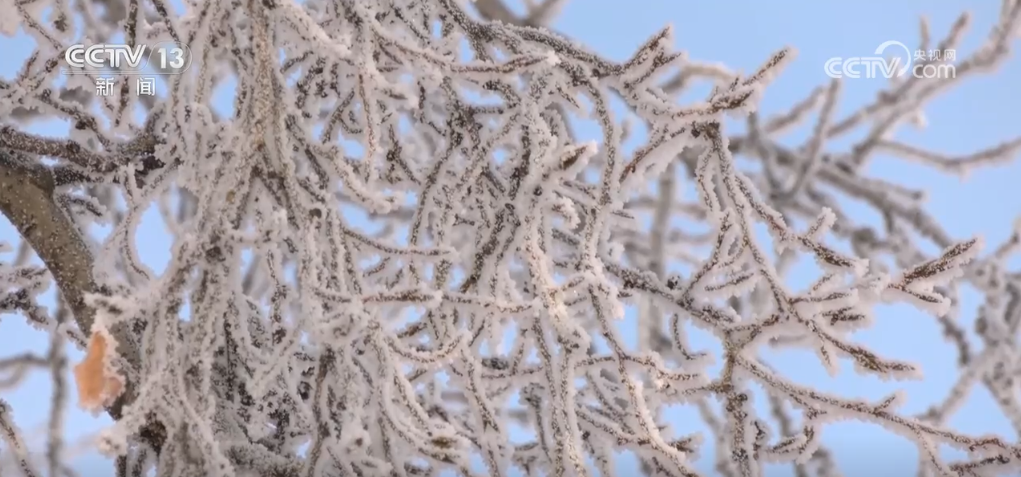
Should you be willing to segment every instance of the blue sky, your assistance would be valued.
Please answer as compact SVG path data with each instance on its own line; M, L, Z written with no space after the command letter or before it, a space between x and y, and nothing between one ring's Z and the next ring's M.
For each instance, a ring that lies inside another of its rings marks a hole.
M925 13L930 19L934 38L939 39L959 13L967 9L973 13L973 26L957 53L959 58L980 44L998 12L1000 1L921 0L833 2L778 0L763 2L721 0L717 2L573 0L555 23L557 29L613 58L623 59L641 42L668 22L675 27L675 44L697 60L720 62L736 70L752 71L780 46L796 46L799 56L765 94L761 110L768 115L785 109L828 80L822 66L829 57L868 56L884 41L897 40L913 48L918 40L918 18ZM876 399L900 388L909 391L904 412L918 413L942 398L956 375L955 352L942 339L933 319L906 306L886 306L879 311L875 327L857 334L858 339L886 356L921 363L927 377L922 382L890 383L854 375L848 365L836 379L829 377L812 354L796 352L766 353L767 359L795 381L842 395ZM1021 176L1021 163L977 171L964 181L896 160L881 157L870 165L870 173L931 191L928 207L954 237L963 239L981 233L989 244L999 244L1008 234L1015 218L1021 211L1021 195L1014 191ZM1021 99L1017 96L1021 78L1021 59L1011 60L997 75L972 78L931 104L926 111L930 125L924 130L903 130L897 138L929 149L963 154L1021 135ZM826 427L823 442L834 452L839 467L849 476L882 471L914 472L918 451L906 440L869 425L847 422ZM949 421L956 428L974 433L995 432L1013 440L1017 437L986 391L975 388L965 406ZM2 394L12 403L19 424L28 429L41 429L48 411L49 376L33 375L17 392ZM0 321L0 356L46 348L46 336L25 326L19 317L5 316ZM147 220L138 235L140 254L158 271L166 261L171 243L157 220ZM0 76L10 78L33 47L31 38L20 36L12 39L0 37ZM884 83L879 79L847 80L837 116L869 100ZM74 409L64 426L70 440L91 433L108 422ZM696 412L682 408L670 410L669 420L681 433L700 431ZM32 132L61 136L67 129L62 123L33 124ZM79 464L97 475L107 475L108 466L100 466L99 456L85 457ZM963 320L971 321L980 296L965 292ZM711 475L712 449L707 446L697 467ZM13 241L15 231L0 217L0 240ZM790 466L775 466L768 475L791 475ZM697 348L716 350L715 342L695 341ZM225 93L216 99L229 107L230 99ZM807 275L794 275L791 283L802 283ZM875 220L862 210L859 220ZM801 140L805 134L794 133L793 140Z

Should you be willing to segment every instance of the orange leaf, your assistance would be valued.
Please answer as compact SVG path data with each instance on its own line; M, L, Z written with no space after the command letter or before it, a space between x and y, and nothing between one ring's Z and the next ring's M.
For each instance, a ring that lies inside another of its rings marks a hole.
M109 358L113 353L113 349L108 353L108 341L112 341L104 330L98 330L94 329L89 341L86 355L83 361L73 369L79 397L79 406L85 409L96 411L111 404L123 392L124 384L124 378L117 373Z

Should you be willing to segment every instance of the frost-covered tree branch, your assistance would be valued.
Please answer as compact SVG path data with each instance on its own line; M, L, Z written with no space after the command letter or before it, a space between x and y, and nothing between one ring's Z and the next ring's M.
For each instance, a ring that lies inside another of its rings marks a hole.
M781 49L746 76L674 51L670 28L656 33L624 62L612 61L548 28L565 1L528 2L530 13L520 18L498 0L188 1L188 15L178 17L161 0L21 2L0 23L0 33L27 32L39 47L13 81L0 81L0 181L0 210L24 240L13 263L0 263L0 313L18 313L52 337L48 354L0 358L0 390L18 384L26 373L45 368L54 376L53 422L61 422L68 375L73 375L82 407L114 417L99 446L115 460L118 475L296 476L460 475L615 475L618 451L634 451L647 475L698 476L693 463L706 437L677 435L662 422L666 406L695 406L715 438L716 472L729 476L761 476L765 463L792 463L799 475L837 475L830 452L818 442L821 428L841 418L871 422L918 444L922 475L1007 475L1021 471L1021 446L1007 438L960 434L944 424L972 386L985 386L1021 434L1015 342L1021 317L1021 274L1005 267L1021 243L1018 232L988 253L979 238L951 238L920 205L925 193L866 175L864 166L879 153L904 157L953 175L1016 158L1021 138L960 158L891 140L900 125L923 119L926 103L960 81L991 71L1008 58L1019 31L1021 1L1004 0L1000 21L977 52L956 62L956 78L899 80L851 115L837 116L841 83L824 84L783 115L761 118L757 103L795 53ZM871 324L876 305L903 301L931 313L957 348L962 374L945 402L921 417L902 414L899 393L875 403L828 394L792 382L759 358L763 347L811 349L834 376L840 360L850 360L858 373L889 379L918 378L918 366L884 357L854 341L850 333ZM130 45L172 41L189 47L195 62L185 75L166 75L167 96L144 99L125 87L109 98L83 94L87 76L57 82L64 49L82 35L98 44L120 33ZM44 453L35 456L9 416L18 411L0 400L0 455L26 476L67 474L62 437L52 424ZM135 238L143 214L155 205L174 239L171 263L158 273L143 262ZM986 295L978 321L985 348L972 352L957 321L959 284L968 283ZM813 256L822 274L807 290L792 290L784 281L793 259ZM856 223L839 205L838 196L860 201L884 216L884 229ZM31 134L22 126L43 116L70 120L69 137L56 139ZM214 88L233 75L238 80L233 113L220 116L211 107ZM722 343L721 357L694 350L684 332L689 324L704 330ZM625 346L618 321L632 305L639 309L640 349ZM699 78L716 84L704 102L683 104L675 98ZM811 117L816 121L805 144L790 148L781 137ZM586 143L573 129L583 117L599 124L602 136ZM954 49L969 25L963 15L937 47ZM37 301L52 279L61 303L52 314ZM752 382L770 394L768 415L750 404ZM62 346L68 340L87 351L71 371ZM964 451L968 459L949 463L938 452L942 444ZM699 191L697 204L676 197L685 180ZM621 146L641 125L645 143L630 152ZM830 144L856 131L866 134L843 151ZM533 442L512 443L512 426L528 430ZM88 233L91 224L113 225L105 236ZM928 49L931 35L923 22L919 48ZM745 134L729 133L735 119L746 123ZM700 224L698 230L676 225L679 217ZM926 254L923 240L943 251Z

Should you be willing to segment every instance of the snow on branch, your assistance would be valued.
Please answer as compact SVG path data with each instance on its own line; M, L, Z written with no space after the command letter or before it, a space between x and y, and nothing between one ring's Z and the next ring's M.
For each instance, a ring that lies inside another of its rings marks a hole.
M526 2L530 13L519 19L498 0L189 1L187 16L175 15L162 1L60 0L13 3L0 23L4 35L23 29L39 47L14 80L0 82L0 155L0 207L43 266L0 263L0 313L18 312L54 337L50 354L0 358L0 377L14 381L39 366L76 381L81 408L113 416L98 445L117 461L118 475L298 476L556 475L616 475L619 452L633 451L646 475L694 476L705 436L676 434L663 420L669 405L695 405L713 436L719 474L760 477L766 463L792 463L801 475L834 475L834 459L818 439L823 426L842 419L864 420L910 439L920 448L923 475L988 475L1021 471L1021 446L998 437L963 435L943 425L972 385L985 385L1021 433L1021 409L1013 382L1021 304L1021 276L1005 265L1021 247L1018 235L984 255L981 239L954 241L921 206L923 193L867 175L863 166L881 151L954 173L1013 160L1019 140L955 158L889 139L939 92L1006 59L1021 20L1021 0L1004 0L1001 18L985 46L958 62L956 78L900 81L848 117L838 117L841 82L824 85L780 115L760 119L759 101L796 52L781 49L746 76L675 50L670 27L655 33L625 61L611 61L547 27L565 1ZM923 370L914 363L891 359L854 341L853 332L871 325L877 304L903 300L931 313L958 349L962 374L946 401L921 417L900 413L901 393L876 402L845 398L795 384L760 359L761 349L789 345L812 351L834 377L845 359L859 373L892 380L920 379ZM107 97L77 95L86 77L58 83L61 52L74 41L73 15L91 41L109 41L115 31L133 45L169 41L188 46L195 62L183 75L165 75L168 95L146 99L125 87ZM147 266L135 236L154 205L173 238L172 260L161 272ZM955 320L962 281L986 294L979 321L986 348L973 354ZM0 439L24 475L42 475L0 400ZM822 275L805 290L792 290L785 277L795 256L813 257ZM60 116L74 124L67 138L45 138L22 130L24 120ZM848 197L882 213L885 229L856 224L841 206ZM718 358L694 349L684 332L688 323L711 334L724 348ZM215 88L232 76L238 85L232 113L224 115L211 106ZM675 96L700 77L715 84L705 101L681 105ZM804 145L784 146L779 136L810 117L818 117ZM59 431L50 431L45 462L53 476L64 466ZM62 296L53 318L36 302L52 277ZM638 308L639 349L626 345L620 321ZM67 339L87 350L72 373L58 350ZM846 152L831 152L830 143L864 127L866 135ZM576 136L577 119L594 120L601 132L590 142ZM648 133L635 150L624 149L636 119ZM939 47L954 48L968 23L963 16ZM752 405L753 386L767 391L771 415ZM686 177L699 195L694 204L675 197ZM944 444L962 451L967 460L948 463L937 451ZM92 224L112 225L102 237L87 232ZM919 238L945 250L931 258ZM699 223L702 231L687 230L676 217ZM734 121L747 122L746 134L731 133Z

